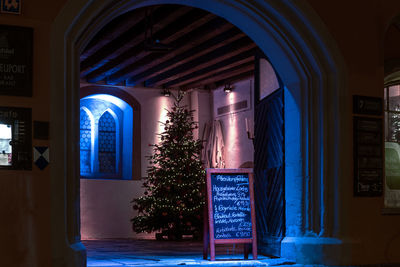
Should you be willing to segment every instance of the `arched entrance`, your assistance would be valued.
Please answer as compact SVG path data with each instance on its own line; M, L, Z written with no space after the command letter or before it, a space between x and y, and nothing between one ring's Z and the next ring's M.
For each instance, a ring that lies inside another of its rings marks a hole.
M207 10L226 19L238 27L250 37L269 58L286 87L287 91L285 98L285 128L286 236L282 243L282 255L300 262L318 263L333 262L345 247L338 237L340 215L337 208L339 204L340 173L347 167L344 158L339 159L339 148L335 144L348 142L338 135L338 129L347 128L348 122L339 119L347 107L340 99L347 93L344 84L343 64L333 42L321 27L322 23L306 4L283 3L278 0L268 1L233 1L228 4L224 1L166 0L151 1L131 0L114 1L108 0L84 3L78 0L70 0L54 22L52 38L52 91L51 128L53 139L51 144L53 152L52 181L52 234L53 262L81 266L85 263L84 249L80 242L79 217L79 163L75 160L80 150L77 146L79 138L76 122L79 118L79 53L98 30L116 16L127 10L149 5L170 3L187 5ZM325 245L336 248L330 253L321 253L317 256L310 257L315 246L323 247ZM329 133L329 140L325 138Z

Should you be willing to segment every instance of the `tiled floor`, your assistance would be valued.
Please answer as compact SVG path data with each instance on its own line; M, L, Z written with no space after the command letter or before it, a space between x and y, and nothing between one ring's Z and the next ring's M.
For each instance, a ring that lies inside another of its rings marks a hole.
M278 265L281 266L295 264L283 259L274 259L260 255L257 260L252 260L251 253L248 260L243 260L243 249L241 245L216 245L216 261L203 260L202 253L203 250L201 242L185 241L178 241L174 242L168 241L142 240L121 239L117 240L112 240L87 240L83 242L87 249L87 266L94 267L100 266L104 267L113 266L150 266L154 267L163 266L194 266L198 267L203 266L270 266Z

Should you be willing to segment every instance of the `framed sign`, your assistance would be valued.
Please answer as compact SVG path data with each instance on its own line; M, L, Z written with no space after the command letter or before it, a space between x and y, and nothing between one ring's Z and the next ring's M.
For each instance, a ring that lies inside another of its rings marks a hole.
M21 14L21 0L1 0L1 11L2 13L15 14Z
M32 170L32 129L31 108L0 107L0 169L28 170Z
M358 117L354 117L354 196L381 196L383 192L383 142L382 119L378 118Z
M33 47L33 29L31 28L5 25L0 25L0 95L25 96L32 96L32 69Z
M383 102L382 98L365 96L354 95L353 98L353 114L370 115L381 116L383 111Z
M253 259L257 259L256 225L255 216L253 181L253 174L252 169L207 169L207 194L210 249L211 260L215 260L215 244L226 244L233 243L252 244ZM247 252L245 252L245 258L247 258Z

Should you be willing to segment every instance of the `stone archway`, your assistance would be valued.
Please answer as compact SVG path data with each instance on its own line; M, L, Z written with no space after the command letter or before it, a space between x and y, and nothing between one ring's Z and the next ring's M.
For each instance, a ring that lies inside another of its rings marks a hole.
M349 160L341 155L345 155L336 144L341 143L344 148L349 140L339 136L339 130L347 129L349 122L343 115L347 112L344 64L334 42L323 27L321 21L306 3L283 2L279 0L264 1L260 0L247 1L241 0L230 1L218 0L211 1L181 0L113 0L91 1L69 0L54 22L52 32L52 65L51 126L52 167L51 171L52 203L52 237L53 259L57 266L85 266L85 250L80 241L79 204L79 164L76 159L78 154L78 131L76 122L79 118L79 54L95 33L116 16L128 10L154 4L182 4L204 9L226 19L238 27L250 37L268 57L288 90L285 99L285 118L287 126L285 130L286 148L285 176L286 184L286 236L282 244L282 255L302 263L334 263L348 246L341 240L339 226L342 212L340 204L341 173L347 172ZM330 248L327 253L314 253L317 246L323 250L326 245ZM342 256L341 263L351 260Z

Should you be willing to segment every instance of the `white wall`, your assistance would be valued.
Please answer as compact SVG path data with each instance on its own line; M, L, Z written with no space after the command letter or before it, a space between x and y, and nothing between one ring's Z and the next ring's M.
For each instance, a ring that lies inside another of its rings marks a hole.
M141 164L142 177L146 177L146 172L148 165L148 161L145 157L152 154L152 148L149 144L156 144L159 140L157 134L163 131L160 121L165 122L167 118L166 115L167 111L172 105L174 101L174 97L166 97L162 95L160 89L123 87L123 89L132 95L141 105L141 153L142 157ZM189 104L188 95L183 99L184 104ZM176 94L176 90L171 92Z
M272 66L266 59L261 58L260 61L259 65L260 71L260 99L262 99L266 97L272 93L276 90L279 89L279 82Z
M214 118L221 121L225 145L225 158L226 168L238 168L247 162L253 162L254 147L251 140L247 138L245 119L247 118L249 122L249 127L253 129L254 122L253 83L253 79L248 79L232 84L234 88L232 92L227 94L223 90L223 86L213 91L213 107L214 112L213 114ZM218 108L224 106L236 103L248 99L248 108L242 111L237 112L233 111L228 114L220 116L216 113Z
M140 196L143 192L141 185L141 181L125 180L107 180L85 179L81 179L80 182L81 189L80 193L81 207L81 239L117 238L134 238L138 236L132 231L130 219L137 213L133 210L130 201L136 196Z

